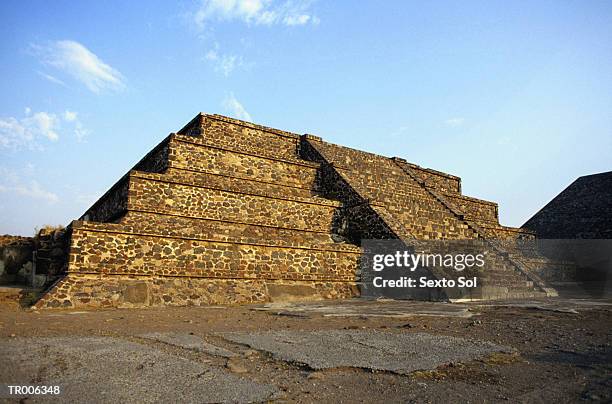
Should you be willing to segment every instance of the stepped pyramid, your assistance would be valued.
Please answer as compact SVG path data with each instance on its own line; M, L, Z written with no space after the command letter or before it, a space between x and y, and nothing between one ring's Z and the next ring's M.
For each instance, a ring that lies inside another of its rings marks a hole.
M359 295L360 240L365 239L398 239L408 244L417 239L480 239L490 244L496 264L483 275L483 287L449 298L491 298L541 296L554 293L521 258L520 252L511 251L497 240L534 239L533 232L499 225L497 204L461 195L460 177L420 167L399 158L389 158L328 143L314 135L299 135L217 115L199 114L180 131L169 135L68 228L69 253L64 274L38 301L37 307L127 307L147 305L189 305L226 304L320 298L346 298Z

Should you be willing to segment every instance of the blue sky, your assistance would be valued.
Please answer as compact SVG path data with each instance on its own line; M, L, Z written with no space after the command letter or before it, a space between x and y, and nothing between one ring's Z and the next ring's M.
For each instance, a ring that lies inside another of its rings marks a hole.
M612 170L612 2L604 1L471 1L428 2L218 0L176 2L0 1L0 179L0 233L31 235L37 225L66 224L78 216L151 148L172 131L178 130L199 111L223 114L290 131L316 134L328 141L390 156L401 156L414 163L462 176L464 194L499 202L502 224L519 226L578 176Z

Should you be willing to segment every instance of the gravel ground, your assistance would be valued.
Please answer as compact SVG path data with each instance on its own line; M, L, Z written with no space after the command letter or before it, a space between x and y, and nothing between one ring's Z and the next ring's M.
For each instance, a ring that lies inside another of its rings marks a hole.
M153 347L113 337L52 337L48 338L14 338L0 345L0 356L7 360L0 373L0 378L6 384L59 385L62 392L60 398L68 402L157 402L188 401L209 403L247 401L264 401L272 397L277 390L274 386L245 379L205 362L186 359L169 354Z
M60 396L11 396L0 391L0 402L250 402L267 401L308 403L317 402L548 402L612 402L612 306L610 301L550 300L457 304L357 300L264 306L157 308L89 311L25 311L16 306L0 305L0 385L61 385Z
M387 371L402 374L407 374L419 370L432 370L449 363L464 362L480 359L492 353L512 353L514 349L488 342L424 333L401 333L371 329L353 330L290 331L285 330L256 333L225 333L220 335L233 342L248 345L253 348L271 353L276 359L299 364L304 364L315 370L347 367Z

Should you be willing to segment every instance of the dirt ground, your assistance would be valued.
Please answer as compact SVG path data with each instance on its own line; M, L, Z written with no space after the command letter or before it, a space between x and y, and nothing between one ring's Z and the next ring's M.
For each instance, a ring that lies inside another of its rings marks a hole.
M550 300L456 304L358 300L230 307L181 307L84 311L29 311L7 303L0 306L0 384L45 385L59 384L63 391L57 396L28 395L16 396L0 395L0 400L11 402L67 401L96 402L160 402L174 399L181 402L236 402L259 401L310 403L315 402L558 402L612 402L612 301ZM365 358L383 356L396 361L408 371L386 370L386 362L371 367ZM310 346L298 361L286 347L303 336ZM309 355L315 355L317 343L325 344L330 360L315 367ZM374 341L389 341L389 346L378 355L380 347L363 343L369 335L376 335ZM339 340L337 347L328 341L338 336L359 344L358 351ZM414 351L400 351L398 345L417 340ZM486 346L487 350L473 350L469 360L462 352L473 346ZM428 365L415 371L410 355ZM250 336L258 336L260 346L246 342ZM440 352L438 340L446 341L446 351ZM280 352L274 344L285 344ZM327 339L319 339L322 331Z

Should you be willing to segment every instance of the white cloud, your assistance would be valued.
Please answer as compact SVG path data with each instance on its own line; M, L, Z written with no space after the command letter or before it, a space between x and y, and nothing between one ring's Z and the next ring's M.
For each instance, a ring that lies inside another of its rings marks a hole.
M78 117L78 113L74 111L66 110L63 114L63 119L67 122L71 122L74 126L74 133L77 139L77 141L82 142L86 136L91 132L86 129L81 122Z
M89 130L84 128L80 121L77 121L75 124L74 133L78 142L83 142L88 135L91 134Z
M458 127L463 125L465 121L466 120L462 117L456 117L448 119L445 121L446 125L453 127Z
M38 74L49 81L59 85L66 86L64 82L57 78L51 75L38 71L37 72Z
M83 84L92 92L97 93L104 89L115 90L120 90L125 87L124 78L119 71L104 62L95 54L78 42L70 40L54 41L46 46L33 46L34 49L41 58L43 63L58 69L68 74ZM59 80L52 76L43 73L43 76L52 81Z
M34 137L34 135L17 120L11 116L7 118L0 118L0 147L5 148L18 148L23 145L31 143Z
M26 117L19 119L12 117L4 118L0 118L0 148L20 149L24 147L32 149L41 148L38 142L41 137L51 141L56 141L60 138L57 132L57 127L59 122L56 115L45 112L39 112L32 114L30 109L26 107Z
M54 193L42 189L38 182L32 179L27 185L22 184L17 186L11 190L19 195L29 197L35 199L40 199L45 200L50 203L56 203L59 201L59 197ZM10 193L11 189L8 190Z
M45 112L37 112L32 115L25 118L22 122L26 128L30 128L33 132L38 134L52 141L56 141L60 138L56 130L58 123L58 119L56 115Z
M73 111L67 110L66 110L63 115L65 121L66 120L68 122L73 122L77 120L78 118L78 113Z
M11 169L0 167L0 179L4 182L0 184L0 193L13 193L22 196L34 199L40 199L52 204L59 202L59 197L55 193L45 190L41 186L36 180L32 179L27 180L22 177L27 176L33 176L33 166L29 163L24 170L19 170Z
M281 24L289 26L305 25L309 23L317 25L320 20L309 11L312 1L306 0L287 0L283 2L271 0L202 0L199 7L193 16L193 20L198 28L202 29L211 21L241 21L247 24L262 25L270 25Z
M4 148L18 150L23 148L36 149L42 149L41 140L46 140L54 142L60 139L59 133L63 122L71 126L78 141L81 141L90 132L83 125L79 119L77 112L67 110L59 116L53 113L43 112L37 112L33 113L29 107L25 107L25 117L18 119L14 117L0 118L0 148Z
M306 14L302 14L300 15L289 15L285 17L284 17L283 21L286 25L291 26L299 25L303 25L307 23L311 20L311 16Z
M244 66L244 63L242 57L234 55L219 54L218 49L218 43L214 49L210 50L206 53L204 58L208 61L212 63L215 71L222 73L226 77L237 68Z
M248 121L252 121L252 117L246 110L243 106L235 97L232 92L223 100L223 107L228 111L230 115L238 119Z
M219 59L218 53L216 49L212 49L214 50L209 50L205 55L205 59L213 61L215 61Z

